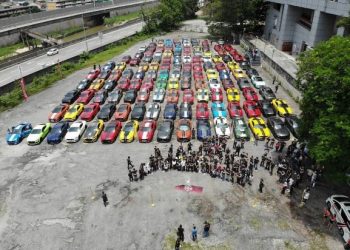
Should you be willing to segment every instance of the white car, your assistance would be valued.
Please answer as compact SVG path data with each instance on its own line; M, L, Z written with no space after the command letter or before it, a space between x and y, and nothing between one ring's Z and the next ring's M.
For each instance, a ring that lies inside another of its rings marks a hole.
M175 78L179 80L181 76L181 70L175 69L171 72L170 78Z
M261 86L265 86L266 84L264 80L263 81L262 77L258 76L252 76L251 78L252 84L253 84L255 88L259 89Z
M86 121L77 121L73 123L68 130L67 134L65 136L65 141L68 143L74 143L79 141L87 127L87 125Z
M203 63L210 62L212 62L212 58L208 56L203 56L202 59Z
M187 56L183 56L183 63L191 63L191 59L192 61L191 56L185 55Z
M152 103L149 107L146 112L146 116L145 114L146 119L148 119L157 120L160 114L161 109L161 105L158 103Z
M47 53L48 56L51 56L59 53L59 50L56 48L51 48Z
M165 97L165 90L163 89L155 89L155 90L153 94L153 101L156 102L163 102Z
M350 239L350 198L346 196L342 195L333 195L326 199L326 204L332 215L336 217L337 226L345 242L348 242Z
M224 117L218 117L214 119L214 127L216 135L220 137L230 138L231 133L230 128L230 127L226 118Z
M144 53L146 50L146 46L142 46L139 48L139 52Z
M210 90L216 89L220 89L221 87L221 86L218 79L210 79L209 82L209 86Z
M185 40L183 43L183 46L186 47L190 47L191 45L190 41L189 40Z

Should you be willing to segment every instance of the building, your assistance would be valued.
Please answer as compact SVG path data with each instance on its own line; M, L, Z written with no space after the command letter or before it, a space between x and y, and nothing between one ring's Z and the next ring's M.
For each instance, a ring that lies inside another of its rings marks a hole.
M276 46L276 48L287 52L298 53L314 47L320 41L326 40L335 35L345 36L350 32L342 27L337 28L336 24L339 19L344 16L349 16L350 6L349 0L268 0L269 4L269 8L267 12L264 34L264 38Z
M47 3L47 10L52 10L66 8L77 6L80 6L88 4L91 4L95 1L91 0L48 0Z

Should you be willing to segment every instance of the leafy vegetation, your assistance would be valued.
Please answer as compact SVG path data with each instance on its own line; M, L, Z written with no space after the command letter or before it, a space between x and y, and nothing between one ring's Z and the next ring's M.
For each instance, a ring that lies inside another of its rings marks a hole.
M303 97L300 107L302 111L301 119L302 119L300 131L301 139L307 142L311 156L319 163L328 168L330 172L340 172L344 173L348 167L348 158L350 153L350 69L348 66L350 63L350 38L334 37L329 40L319 44L312 50L306 52L299 57L299 70L297 74L297 83L303 93Z
M16 44L0 47L0 58L6 57L10 56L15 53L17 49L23 48L26 46L22 43L16 43Z
M123 15L118 15L113 17L107 18L104 19L104 24L110 26L122 23L126 21L132 20L137 18L140 17L140 13L138 10L137 12L133 12Z
M60 39L60 38L64 38L70 36L79 32L83 31L83 27L77 26L73 26L75 27L66 28L68 29L61 30L50 32L48 34L49 36Z

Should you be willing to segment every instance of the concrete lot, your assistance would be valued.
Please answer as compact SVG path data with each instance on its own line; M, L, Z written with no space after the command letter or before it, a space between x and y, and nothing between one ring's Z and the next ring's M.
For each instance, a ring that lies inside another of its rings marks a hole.
M270 177L265 170L259 170L254 175L253 185L243 188L203 174L187 173L175 171L154 173L141 182L130 183L127 176L126 159L129 154L136 166L145 161L153 151L155 144L165 153L170 144L160 144L156 142L149 144L132 143L128 144L115 143L111 145L103 145L99 142L92 144L79 143L71 145L64 143L54 146L49 145L45 142L38 146L30 147L24 142L16 146L6 146L5 138L6 128L21 121L29 121L33 124L45 122L49 112L61 99L64 94L71 89L85 76L89 69L85 69L75 73L43 92L31 97L28 102L6 112L0 114L0 249L142 249L173 249L176 228L181 224L185 227L185 241L190 242L190 229L194 223L202 232L204 220L209 220L212 226L212 234L206 240L199 236L199 242L192 245L193 249L340 249L341 242L335 231L325 233L321 230L315 232L314 227L298 218L295 206L291 206L289 199L281 196L276 176ZM193 185L203 186L204 190L202 194L187 193L175 190L176 185L186 184L189 179ZM256 146L250 141L246 146L245 151L255 156L260 156L263 151L263 142ZM203 37L207 34L181 31L166 36L171 38L190 37ZM291 98L280 89L278 96L286 99L298 113L298 108ZM265 178L266 189L264 194L257 194L259 178ZM107 193L110 203L105 209L100 197L102 189ZM133 55L147 41L139 44L124 53ZM265 73L261 72L266 81L272 80ZM178 145L173 135L173 145ZM195 149L200 144L196 140ZM318 219L322 224L321 214Z

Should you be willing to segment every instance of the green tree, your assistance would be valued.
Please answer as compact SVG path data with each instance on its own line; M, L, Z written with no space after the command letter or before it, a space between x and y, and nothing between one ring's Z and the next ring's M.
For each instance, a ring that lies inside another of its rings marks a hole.
M329 40L317 45L314 50L308 51L301 55L299 59L299 70L297 74L297 82L303 93L303 97L300 107L302 111L300 132L302 140L306 141L311 154L316 160L319 163L336 170L344 172L349 166L350 144L350 42L350 38L334 37Z

